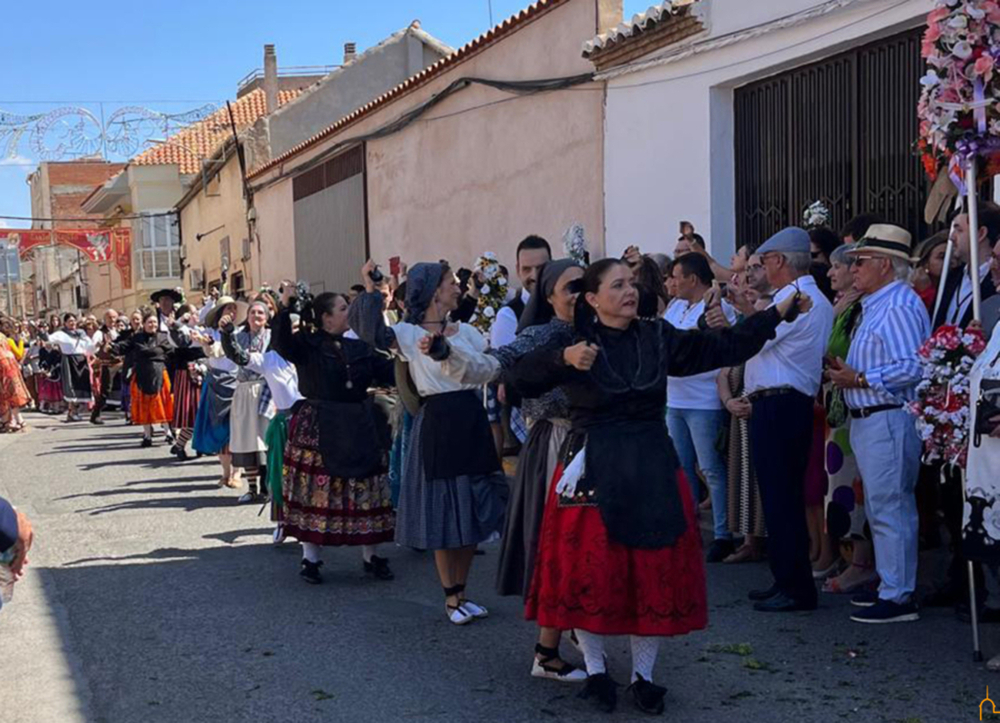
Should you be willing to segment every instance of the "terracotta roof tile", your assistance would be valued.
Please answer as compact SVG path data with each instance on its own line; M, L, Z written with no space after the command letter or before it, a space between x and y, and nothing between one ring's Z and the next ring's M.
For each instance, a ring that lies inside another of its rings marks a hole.
M167 138L165 142L152 147L132 159L131 163L137 165L160 165L177 164L181 174L195 174L201 171L201 161L211 156L232 133L227 109L222 107L204 119L188 126ZM259 88L231 103L237 129L241 131L266 114L264 90ZM279 92L279 107L300 95L300 90L285 90Z
M689 8L699 0L667 0L650 7L643 13L635 15L630 19L584 43L582 56L595 60L599 56L610 52L633 41L642 42L648 35L655 34L665 36L673 30L673 25L691 17ZM671 42L684 38L678 37L666 39ZM702 29L700 19L697 23L698 31ZM694 25L690 22L685 22L685 27Z
M439 75L482 51L524 25L557 7L565 4L570 0L539 0L533 4L510 17L470 42L411 77L399 85L348 115L340 119L315 135L290 149L262 166L251 171L249 178L258 176L348 126L358 121L389 103L422 86Z

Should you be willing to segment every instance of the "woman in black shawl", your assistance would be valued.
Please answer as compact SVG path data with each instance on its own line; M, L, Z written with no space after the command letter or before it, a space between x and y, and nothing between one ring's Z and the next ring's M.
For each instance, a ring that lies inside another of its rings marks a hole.
M141 447L152 447L153 425L158 424L163 426L166 435L169 431L169 424L173 417L173 399L167 365L168 356L175 347L167 332L160 332L159 318L156 310L148 308L142 310L142 330L123 341L106 345L106 351L116 356L129 356L133 363L133 375L131 383L131 407L132 423L144 426Z
M627 265L609 258L591 266L584 276L576 308L576 344L560 342L529 353L507 374L525 395L537 395L561 386L568 395L572 428L563 447L544 516L533 579L526 605L526 616L544 626L577 630L589 677L581 695L592 699L599 708L612 711L616 702L615 682L607 675L602 635L631 635L633 663L631 692L639 709L661 714L665 689L651 683L660 637L677 635L704 628L708 619L700 534L689 487L677 479L678 460L665 425L666 375L685 376L744 362L760 350L782 320L808 309L808 302L795 296L728 329L680 332L663 320L638 321L638 294Z

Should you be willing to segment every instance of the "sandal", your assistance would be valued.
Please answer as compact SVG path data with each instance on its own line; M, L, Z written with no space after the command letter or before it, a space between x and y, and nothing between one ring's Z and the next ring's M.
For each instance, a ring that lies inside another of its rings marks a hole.
M531 673L532 677L565 682L584 682L588 677L586 672L565 661L560 658L558 648L550 648L537 643L535 647L536 656L533 661ZM554 665L557 661L561 665Z
M832 594L853 594L869 587L879 580L879 576L874 570L874 565L858 565L852 563L841 576L828 579L824 584L822 588L822 592ZM845 585L840 582L840 577L853 568L871 571L871 573L849 585Z
M837 558L830 566L821 570L812 569L812 575L814 580L825 580L828 578L837 576L847 568L843 563L842 559Z
M464 585L456 585L449 588L443 588L446 599L446 615L451 623L457 625L465 625L474 621L475 617L467 610L461 602L454 606L447 603L447 597L458 597L464 589Z

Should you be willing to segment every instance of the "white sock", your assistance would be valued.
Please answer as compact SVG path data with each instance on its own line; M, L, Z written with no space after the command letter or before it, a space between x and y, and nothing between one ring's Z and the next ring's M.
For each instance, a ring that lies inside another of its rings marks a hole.
M316 563L320 561L320 557L321 547L315 543L303 542L302 544L303 558L309 562Z
M652 682L652 677L660 643L660 637L645 637L632 635L630 637L633 666L631 682L635 682L640 675L648 682Z
M584 656L585 664L588 675L594 675L606 672L605 657L604 637L600 635L594 634L580 629L576 629L576 634L580 648Z
M363 545L362 550L363 560L370 563L372 556L376 553L377 549L377 545Z
M144 432L144 437L147 439L151 439L153 435L153 429L152 425L147 424L143 426Z

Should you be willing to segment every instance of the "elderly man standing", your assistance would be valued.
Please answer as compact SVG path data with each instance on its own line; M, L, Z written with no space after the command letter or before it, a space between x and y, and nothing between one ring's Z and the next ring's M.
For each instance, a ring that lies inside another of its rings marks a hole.
M877 570L882 582L877 595L864 592L851 600L854 605L864 608L850 617L860 623L889 623L919 620L918 610L911 599L916 585L918 545L918 515L915 494L921 448L914 421L903 405L912 400L922 376L917 350L930 334L929 316L918 295L904 282L910 272L911 236L905 229L889 225L874 225L850 253L854 260L852 270L855 288L864 294L861 320L853 338L847 361L834 360L828 374L835 385L841 388L852 419L850 439L864 483L865 510L873 536Z
M769 589L750 592L755 610L765 612L787 612L816 609L817 596L809 555L809 539L805 516L804 481L813 434L813 404L822 382L823 357L833 324L834 310L809 273L811 261L810 236L803 229L790 227L774 235L757 250L770 285L775 291L772 306L799 292L811 298L813 308L793 320L778 327L775 338L767 343L759 354L746 363L745 388L752 405L749 429L752 459L757 476L768 534L768 557L775 582Z

